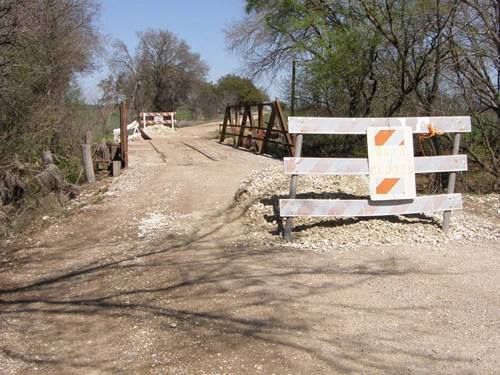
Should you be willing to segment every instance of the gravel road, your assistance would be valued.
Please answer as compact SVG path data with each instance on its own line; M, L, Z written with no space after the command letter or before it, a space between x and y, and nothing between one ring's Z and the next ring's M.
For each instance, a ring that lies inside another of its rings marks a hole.
M435 243L413 241L377 244L362 240L355 246L340 246L330 235L346 226L304 228L303 237L324 233L325 245L303 241L300 246L285 246L273 232L277 225L253 215L265 215L269 207L257 212L248 203L241 194L256 197L262 193L241 193L241 188L250 184L253 171L280 168L280 162L214 142L215 125L200 125L178 130L149 141L137 140L130 144L130 168L114 180L108 179L82 194L63 216L46 218L42 229L11 240L0 252L0 374L214 374L451 373L497 373L500 366L500 247L495 237L477 236L471 240L457 239ZM498 197L473 197L466 215L473 215L497 234L498 223L492 210ZM368 231L375 232L387 222L358 222L349 224L354 231L367 225ZM398 223L411 236L412 224ZM426 229L433 224L418 223ZM239 199L233 199L239 188Z

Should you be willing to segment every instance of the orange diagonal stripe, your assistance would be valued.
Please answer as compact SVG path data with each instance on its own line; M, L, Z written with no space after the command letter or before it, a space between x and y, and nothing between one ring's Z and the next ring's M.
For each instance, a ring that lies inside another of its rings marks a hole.
M400 179L398 178L385 178L376 188L376 193L379 194L387 194L396 184Z
M375 145L377 146L381 146L385 144L385 143L391 136L395 131L396 130L380 130L382 131L378 131L375 137Z

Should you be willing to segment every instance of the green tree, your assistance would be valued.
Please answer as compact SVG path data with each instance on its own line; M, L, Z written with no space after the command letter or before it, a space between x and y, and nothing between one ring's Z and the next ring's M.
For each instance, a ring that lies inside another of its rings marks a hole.
M290 70L292 60L298 61L297 90L298 110L305 110L309 113L336 116L418 116L472 114L474 134L465 140L464 148L469 154L475 165L492 176L495 182L490 185L499 189L499 135L500 37L500 3L496 0L398 0L394 1L382 0L332 1L320 0L247 0L245 18L230 27L226 33L228 48L241 56L250 76L270 74L274 77ZM441 153L451 146L448 138L440 137L425 142L425 154Z
M217 91L222 101L223 105L241 105L266 101L268 98L267 94L262 90L256 87L250 79L243 78L233 74L229 74L220 78L217 83Z

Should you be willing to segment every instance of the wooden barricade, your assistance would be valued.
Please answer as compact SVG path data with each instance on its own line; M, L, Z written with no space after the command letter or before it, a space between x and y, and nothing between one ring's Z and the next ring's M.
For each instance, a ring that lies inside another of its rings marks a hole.
M227 136L231 136L236 147L250 147L252 144L256 146L257 150L261 155L267 152L269 143L279 144L285 147L289 155L293 155L293 142L287 128L279 100L274 101L241 106L227 106L223 122L220 126L219 130L220 134L219 142L223 143ZM271 111L268 119L266 123L264 109L265 107L269 107ZM257 116L255 117L252 111L255 107L257 111Z
M149 125L170 125L172 129L176 129L175 128L176 119L175 118L176 112L140 112L140 122L141 129Z
M294 157L284 158L285 173L291 176L290 192L289 199L280 199L280 216L286 219L284 238L290 241L294 217L299 216L324 217L330 216L349 217L360 217L398 215L437 211L444 211L443 230L448 231L451 211L462 208L462 198L460 194L454 194L456 172L467 170L467 155L459 155L460 133L471 132L470 117L382 118L323 118L289 117L289 133L296 134ZM368 199L356 199L352 200L336 199L331 200L319 199L296 199L298 175L364 175L369 174L368 159L360 158L312 158L302 157L303 134L366 134L368 127L389 127L403 126L411 127L414 134L429 133L431 129L436 133L454 133L452 155L414 157L415 173L450 172L446 194L425 196L418 196L414 199L406 200L387 200L375 201Z

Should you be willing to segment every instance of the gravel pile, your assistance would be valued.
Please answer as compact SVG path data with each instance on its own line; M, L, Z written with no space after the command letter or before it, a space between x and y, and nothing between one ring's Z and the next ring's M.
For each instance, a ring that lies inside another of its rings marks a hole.
M170 126L162 125L150 125L152 126L147 126L144 130L145 133L153 139L155 138L168 137L175 133L175 132Z
M482 196L465 196L465 209L453 212L450 231L446 234L441 231L442 213L436 213L378 218L314 218L300 217L294 219L294 240L291 244L284 242L278 232L278 228L281 224L279 217L279 198L288 198L290 178L284 174L281 166L252 172L242 183L235 196L235 205L242 211L244 220L250 229L248 236L251 243L266 246L282 245L318 251L324 251L332 249L350 249L374 245L391 245L419 243L441 244L453 241L461 243L479 240L492 241L500 241L500 198L498 194ZM348 198L352 199L368 197L368 178L364 176L301 176L298 181L297 197L332 199Z

